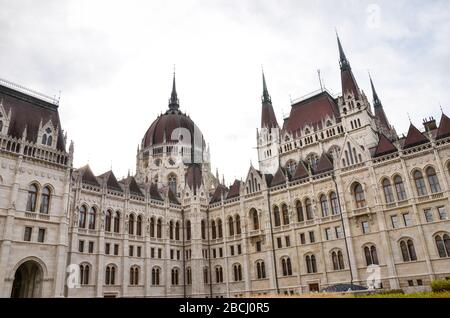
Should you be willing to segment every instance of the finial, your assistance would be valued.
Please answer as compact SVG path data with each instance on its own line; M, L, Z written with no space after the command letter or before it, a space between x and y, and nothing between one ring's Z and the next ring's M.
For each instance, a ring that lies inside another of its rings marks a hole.
M175 64L174 66L173 79L173 83L171 97L169 100L169 109L173 110L177 110L179 107L179 100L177 96L176 87L176 79L175 68Z
M263 86L263 91L262 102L265 103L271 103L271 98L268 92L265 76L265 74L263 68L262 68Z
M411 118L409 113L407 111L407 116L410 123L411 125L412 123Z

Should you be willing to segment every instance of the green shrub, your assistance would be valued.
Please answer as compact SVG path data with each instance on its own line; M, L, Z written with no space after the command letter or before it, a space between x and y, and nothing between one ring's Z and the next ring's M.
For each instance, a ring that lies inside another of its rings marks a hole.
M450 291L450 280L440 279L441 280L436 280L432 281L431 285L433 293L434 292L439 292Z

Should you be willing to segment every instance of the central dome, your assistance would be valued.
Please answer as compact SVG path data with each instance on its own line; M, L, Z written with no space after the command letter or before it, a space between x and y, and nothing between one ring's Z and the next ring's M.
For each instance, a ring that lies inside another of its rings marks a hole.
M195 131L201 135L202 147L203 148L205 144L202 133L189 116L183 113L179 110L179 101L177 95L175 81L175 75L174 73L172 93L169 102L169 108L165 114L159 116L151 125L144 136L142 142L142 148L144 149L151 146L167 143L175 142L179 141L177 139L173 140L172 135L173 131L180 127L186 129L190 132L191 138L191 145L194 141Z

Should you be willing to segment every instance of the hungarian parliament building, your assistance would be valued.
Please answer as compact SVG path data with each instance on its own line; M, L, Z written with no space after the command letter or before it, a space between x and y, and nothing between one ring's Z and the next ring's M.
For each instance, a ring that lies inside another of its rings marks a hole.
M5 80L0 80L0 297L259 297L263 295L298 295L327 290L340 285L382 289L427 290L434 279L450 278L450 120L443 111L438 121L430 116L421 123L411 123L407 135L398 135L387 114L371 78L371 96L366 96L354 77L350 63L338 38L342 93L336 96L323 89L291 102L290 116L278 122L263 73L261 116L257 136L258 167L250 165L247 175L228 186L211 169L209 146L193 120L181 111L174 78L167 110L152 122L139 144L136 155L136 173L120 180L112 172L93 171L89 166L73 167L74 145L68 141L58 114L59 101Z

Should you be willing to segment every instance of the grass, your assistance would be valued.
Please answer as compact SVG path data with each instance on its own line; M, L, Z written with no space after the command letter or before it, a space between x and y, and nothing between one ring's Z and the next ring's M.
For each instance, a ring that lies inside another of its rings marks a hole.
M357 298L450 298L450 291L445 291L447 292L425 292L406 294L385 294L379 293L381 294L375 294L360 296L354 296Z
M395 293L378 293L362 295L362 294L357 295L349 293L316 293L296 295L271 295L257 296L257 298L450 298L450 290L445 292L423 292L407 294Z

